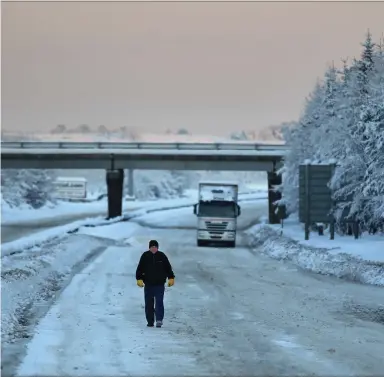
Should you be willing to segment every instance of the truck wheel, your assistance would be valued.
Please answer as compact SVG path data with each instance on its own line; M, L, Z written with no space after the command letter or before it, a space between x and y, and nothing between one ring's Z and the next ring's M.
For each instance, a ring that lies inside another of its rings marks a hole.
M229 247L234 248L236 247L236 241L230 241L229 243Z
M202 240L197 240L197 246L200 247L204 246L204 241Z

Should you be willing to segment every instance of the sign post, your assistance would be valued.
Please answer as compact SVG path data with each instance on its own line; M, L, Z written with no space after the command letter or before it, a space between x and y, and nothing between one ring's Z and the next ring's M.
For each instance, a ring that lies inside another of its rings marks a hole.
M305 224L305 240L309 240L310 228L313 223L325 223L330 225L330 239L334 240L334 221L333 212L334 206L332 197L332 193L328 185L333 175L335 166L333 164L325 165L320 165L304 164L299 166L299 221Z

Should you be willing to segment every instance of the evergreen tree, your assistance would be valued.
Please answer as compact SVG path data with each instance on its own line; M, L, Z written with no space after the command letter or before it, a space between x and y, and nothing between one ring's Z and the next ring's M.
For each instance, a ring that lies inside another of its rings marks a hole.
M285 158L282 170L283 183L279 189L283 195L281 202L287 205L288 212L296 212L298 202L298 167L307 160L327 162L332 159L337 163L336 172L330 184L338 204L339 214L344 213L359 221L368 229L374 228L384 221L384 63L383 42L375 46L372 39L372 35L368 31L360 59L354 59L350 65L343 59L343 67L339 73L333 65L327 69L323 82L318 82L306 103L301 119L283 132L285 141L291 148Z

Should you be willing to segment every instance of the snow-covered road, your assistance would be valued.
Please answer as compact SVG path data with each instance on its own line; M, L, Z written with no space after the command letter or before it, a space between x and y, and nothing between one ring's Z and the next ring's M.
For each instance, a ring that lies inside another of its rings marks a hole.
M55 227L65 225L78 220L106 215L107 211L107 200L86 203L68 203L62 202L58 205L51 208L45 208L38 210L12 209L7 207L2 209L1 226L1 243L4 244L29 236L49 230ZM188 204L193 205L197 199L197 190L187 190L184 198L141 201L127 201L123 202L123 212L127 214L133 211L145 208L150 209L182 206ZM267 193L262 190L258 192L256 190L253 192L239 194L240 200L251 200L256 197L266 197Z
M84 213L70 214L58 217L54 219L45 219L19 225L9 224L11 225L3 224L1 226L1 244L9 242L40 232L50 229L57 226L63 225L82 219L92 217L100 216L105 214L105 210L101 211L102 210L91 213Z
M61 203L55 207L49 208L45 208L41 210L22 210L5 208L5 210L2 209L1 234L1 243L3 244L59 226L71 223L77 220L105 215L107 210L107 201L99 201L88 203ZM140 203L130 202L125 203L126 210L135 210L140 208Z
M196 230L185 229L196 220L188 209L162 213L148 215L147 221L157 228L138 227L129 239L131 246L124 246L124 223L89 229L85 233L116 240L96 260L75 277L36 328L34 336L29 343L27 353L18 369L18 376L48 376L163 375L287 375L378 376L384 371L384 315L383 310L384 288L361 285L302 271L293 265L271 259L249 249L244 235L240 235L237 249L215 248L196 248ZM135 285L135 269L140 256L150 238L158 239L162 250L168 254L176 275L175 287L166 289L165 303L166 307L165 324L162 329L146 328L143 304L143 291ZM243 203L240 227L253 223L257 217L265 215L266 203ZM184 229L168 228L180 224L170 218L184 220ZM141 216L140 224L145 225L145 216Z

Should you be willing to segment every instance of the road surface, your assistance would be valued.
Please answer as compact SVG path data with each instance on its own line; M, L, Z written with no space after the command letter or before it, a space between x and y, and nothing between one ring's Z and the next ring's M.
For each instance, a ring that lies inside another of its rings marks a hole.
M23 237L29 236L35 233L41 232L57 226L65 225L75 221L92 217L107 215L107 202L105 202L105 208L90 208L88 203L85 207L83 212L75 213L71 213L63 215L59 213L54 218L52 215L48 218L39 218L36 220L28 221L22 221L19 223L1 224L1 244L13 241ZM130 207L124 208L124 212L136 210L146 206L143 202L137 201L139 202L128 202ZM173 199L170 199L168 204L164 204L165 207L172 206ZM196 226L194 221L191 226L192 227ZM246 203L249 198L241 203ZM254 193L255 197L256 196L261 194ZM177 207L176 201L173 204ZM154 200L152 204L157 203ZM82 207L82 204L78 205ZM247 197L246 193L244 196Z
M290 264L273 260L248 249L245 237L240 234L237 249L196 247L195 231L187 229L165 229L157 228L140 228L132 240L132 248L117 244L109 248L90 265L77 275L37 327L26 354L17 372L18 376L46 375L99 376L111 375L152 376L198 376L247 375L378 376L384 372L384 316L378 305L384 303L384 288L361 285L302 271ZM166 290L164 327L160 329L146 327L143 304L143 291L135 285L135 269L140 256L150 238L158 239L162 250L167 252L176 274L175 286ZM255 204L243 205L240 226L253 221L266 211Z
M47 219L40 219L36 221L23 223L19 225L11 225L1 224L1 244L13 241L18 239L24 237L58 226L64 225L82 219L104 215L107 211L95 210L94 212L78 213L70 214L62 216L63 215L59 215L54 219L49 218Z

